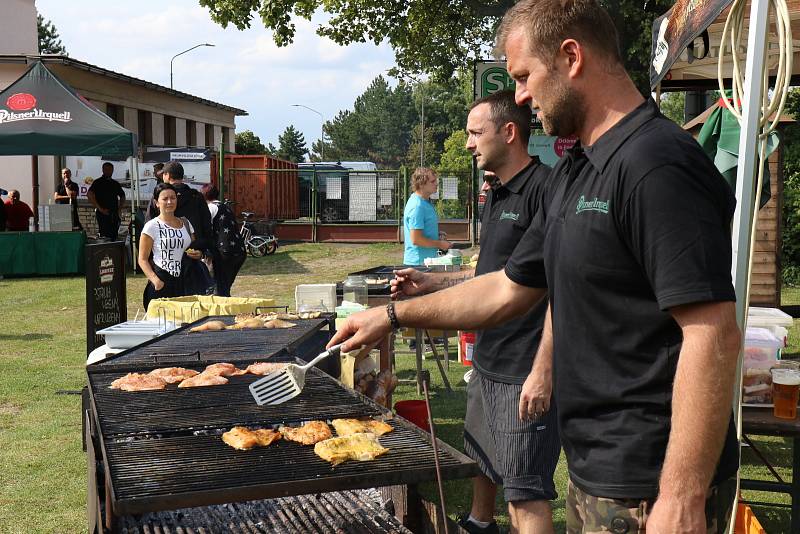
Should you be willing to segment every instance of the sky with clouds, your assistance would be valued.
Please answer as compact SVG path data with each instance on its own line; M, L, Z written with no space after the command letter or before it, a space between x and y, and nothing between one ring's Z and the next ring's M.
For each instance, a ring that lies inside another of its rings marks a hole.
M311 22L297 19L294 43L281 49L274 44L271 34L256 17L248 30L240 31L232 26L224 29L212 21L206 9L199 6L197 0L144 0L112 2L105 0L35 0L39 13L54 23L69 54L73 58L169 87L170 60L176 53L203 42L213 43L215 47L202 47L174 59L174 89L249 111L249 116L237 118L237 131L253 130L265 144L270 141L277 146L277 137L291 123L304 134L308 146L320 136L321 121L317 114L291 105L302 104L321 112L326 121L332 119L340 110L351 109L355 98L364 91L372 79L383 74L394 65L394 54L388 45L361 44L342 47L327 39L316 35L315 30L324 16L318 13Z

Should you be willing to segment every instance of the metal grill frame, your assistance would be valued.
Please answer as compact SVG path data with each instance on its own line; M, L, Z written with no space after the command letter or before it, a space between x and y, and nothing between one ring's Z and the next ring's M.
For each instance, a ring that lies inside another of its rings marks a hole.
M316 368L310 370L311 376L330 381L353 398L354 406L363 408L352 413L352 417L381 414L391 420L395 431L381 438L390 451L384 458L389 458L393 448L398 452L399 442L405 440L418 448L411 465L387 465L379 459L371 462L348 462L332 469L310 449L311 453L320 467L316 473L299 480L286 477L266 483L204 489L194 489L163 494L119 496L113 473L118 471L114 440L119 438L120 434L105 435L97 407L98 397L90 379L93 375L142 371L167 364L137 364L133 362L127 365L95 365L86 367L93 421L103 461L106 465L105 476L114 516L242 501L291 496L311 493L416 483L435 480L436 476L430 435L364 396L348 388ZM476 463L445 443L437 439L443 478L471 478L479 472ZM143 443L164 444L169 438L178 442L187 437L194 446L204 440L211 445L227 447L218 436L193 436L179 435L157 438L145 432ZM181 459L177 454L174 459L188 462L202 472L214 467L213 457L206 465L191 458ZM263 449L234 452L252 455L247 460L255 460L260 455L270 456L270 447ZM331 420L327 413L314 413L303 419ZM291 442L290 447L298 447L297 454L308 456L309 449ZM236 423L233 419L230 425L217 425L217 430L227 430ZM428 462L422 462L422 452L431 454ZM215 362L200 360L199 365ZM193 391L201 395L204 387ZM138 393L118 392L128 396ZM147 472L133 476L148 476ZM184 434L191 429L182 429Z

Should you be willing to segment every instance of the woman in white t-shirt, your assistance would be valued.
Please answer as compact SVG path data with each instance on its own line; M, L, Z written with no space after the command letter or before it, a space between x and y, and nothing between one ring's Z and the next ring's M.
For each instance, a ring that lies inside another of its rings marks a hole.
M177 197L176 190L171 184L163 183L155 188L153 197L160 213L158 217L150 220L144 225L140 240L138 263L149 280L144 292L144 305L145 309L153 298L174 297L183 295L183 286L181 278L181 271L184 253L192 259L201 259L202 253L198 250L190 249L189 245L194 240L194 231L187 218L176 218ZM152 263L150 257L152 251Z

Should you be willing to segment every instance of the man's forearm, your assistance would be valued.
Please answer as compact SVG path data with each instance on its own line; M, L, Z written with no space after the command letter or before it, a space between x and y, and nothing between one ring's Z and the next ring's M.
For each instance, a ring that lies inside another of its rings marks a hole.
M397 318L402 326L432 328L452 330L461 329L465 330L482 329L497 325L525 313L546 294L546 290L530 288L516 284L507 278L502 270L477 277L444 290L396 304Z
M688 500L704 499L718 463L732 411L733 385L740 342L739 331L731 310L728 319L716 324L699 322L683 328L684 339L678 362L673 389L671 430L660 482L660 497Z
M548 305L539 346L536 352L532 367L532 372L541 376L547 376L552 377L553 353L551 310L549 305Z

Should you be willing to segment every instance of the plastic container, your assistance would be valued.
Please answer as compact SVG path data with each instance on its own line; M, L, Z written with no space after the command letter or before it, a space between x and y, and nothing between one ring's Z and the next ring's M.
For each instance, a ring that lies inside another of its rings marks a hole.
M335 323L337 330L339 329L346 319L348 317L353 313L357 313L366 309L367 306L355 305L353 306L338 306L335 308L336 316Z
M781 310L774 308L750 307L748 310L748 319L747 321L748 327L759 327L766 328L778 326L789 329L793 324L793 318Z
M332 311L336 306L336 284L303 284L297 285L295 291L296 309L299 311Z
M357 304L364 306L368 306L368 285L364 276L360 275L349 275L344 281L343 286L342 301Z
M395 412L400 416L427 432L430 432L429 420L428 417L426 403L422 400L404 400L402 401L397 401L394 406Z
M768 329L748 326L746 331L744 356L745 366L750 362L775 361L779 359L780 354L780 350L783 346L783 341L779 339Z
M473 332L463 332L459 332L459 360L466 366L472 366L473 352L476 339L476 334Z

